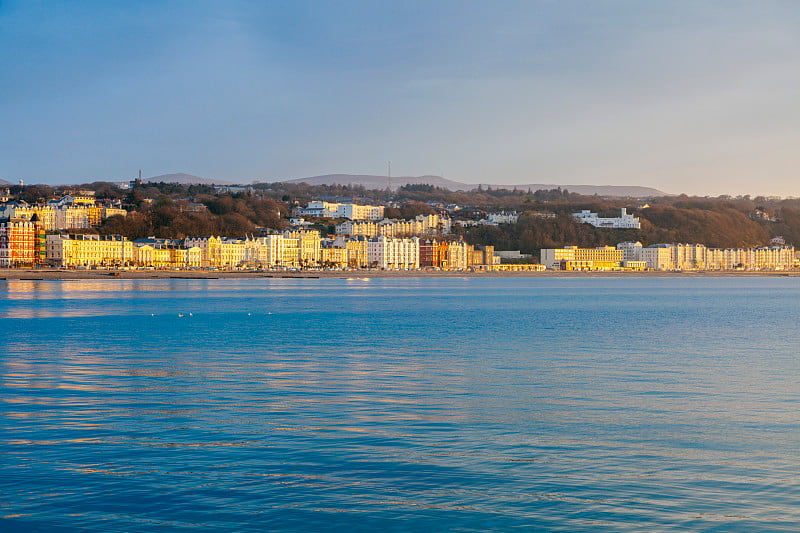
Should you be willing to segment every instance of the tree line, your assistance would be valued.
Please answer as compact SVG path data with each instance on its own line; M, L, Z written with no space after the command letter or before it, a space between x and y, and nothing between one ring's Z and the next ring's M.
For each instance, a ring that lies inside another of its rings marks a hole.
M148 183L124 190L111 182L94 182L76 186L9 186L12 197L32 203L46 201L77 189L92 189L98 199L119 200L129 211L128 217L111 217L97 231L108 234L120 234L133 238L150 236L176 238L187 236L225 235L235 237L258 233L262 228L283 229L291 209L312 200L323 199L385 205L386 218L410 219L417 215L434 213L453 203L461 208L449 214L455 219L475 219L490 211L511 210L522 213L518 223L512 225L467 227L455 230L470 243L494 245L498 249L518 250L535 254L542 248L570 245L589 246L613 245L626 240L640 241L645 245L663 242L697 242L716 247L764 246L773 237L781 235L788 244L800 246L800 199L790 199L742 196L696 197L684 195L648 198L649 207L642 207L642 199L580 195L561 188L533 191L479 187L469 192L449 190L425 184L406 185L394 190L368 190L361 186L339 185L314 186L301 183L257 183L243 192L232 193L205 184ZM638 230L599 229L575 221L570 214L586 208L603 216L617 216L622 206L640 218L642 227ZM335 221L320 221L320 231L331 232ZM555 218L544 217L540 214L554 214Z

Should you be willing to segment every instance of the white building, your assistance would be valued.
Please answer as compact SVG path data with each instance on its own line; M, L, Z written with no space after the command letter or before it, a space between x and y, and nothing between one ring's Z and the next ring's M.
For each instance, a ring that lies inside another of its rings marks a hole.
M0 219L17 219L30 220L35 213L39 220L41 227L46 231L57 229L56 222L56 214L53 205L47 204L35 204L31 205L23 201L13 201L0 206Z
M674 265L671 245L667 244L658 244L645 247L641 249L639 260L646 262L648 269L657 270L674 270Z
M641 251L643 247L642 243L637 241L638 242L625 241L627 242L621 242L617 244L616 249L623 251L623 261L640 261L641 255Z
M447 235L452 230L452 223L449 217L435 214L429 215L420 214L411 220L384 219L379 222L367 221L346 221L336 225L335 230L337 235L360 236L374 237L379 236L396 237Z
M263 266L271 267L284 265L284 259L285 237L281 234L272 234L256 239L257 245L254 252L251 252L252 261L259 263Z
M384 214L384 206L361 205L350 203L336 203L320 201L312 201L304 208L297 208L297 215L304 216L311 216L325 218L346 218L350 220L380 220Z
M314 225L312 223L307 221L302 217L290 217L289 222L290 226L295 227L302 227Z
M518 213L514 212L501 212L499 213L492 213L488 214L485 220L485 225L491 225L495 226L501 224L514 224L518 222L519 217Z
M332 214L336 212L338 204L319 201L312 201L304 208L296 208L297 215L327 218L332 218Z
M89 214L89 210L85 205L79 204L60 204L55 209L55 230L78 229L86 229L91 227Z
M647 269L660 270L787 270L793 268L795 263L795 249L790 246L774 246L754 248L730 248L726 249L708 248L702 244L657 244L640 249L640 260L647 262Z
M491 226L497 226L501 224L514 224L518 222L519 214L515 212L501 212L497 213L491 213L486 216L486 218L478 220L459 220L454 223L466 227L486 225Z
M641 225L639 219L627 213L626 208L621 208L621 213L620 217L610 218L606 218L598 217L597 213L590 212L589 210L583 210L579 213L573 213L572 216L581 222L593 225L593 227L619 229L639 229Z
M673 268L676 270L688 270L703 269L707 268L707 248L702 244L673 244L672 251Z
M381 236L371 239L367 243L367 252L368 264L373 267L390 270L398 270L419 269L419 249L420 251L419 239L415 237L409 238L392 238Z
M202 253L202 267L233 268L239 267L246 264L248 255L247 252L248 242L244 240L210 236L212 237L192 238L188 238L184 239L184 248L199 247Z

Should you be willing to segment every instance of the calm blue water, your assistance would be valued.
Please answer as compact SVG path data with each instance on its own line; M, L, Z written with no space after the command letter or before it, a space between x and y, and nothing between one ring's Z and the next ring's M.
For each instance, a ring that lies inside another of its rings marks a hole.
M797 336L800 319L800 278L719 278L413 279L295 280L0 281L0 531L358 531L611 530L799 531L800 527L800 361Z

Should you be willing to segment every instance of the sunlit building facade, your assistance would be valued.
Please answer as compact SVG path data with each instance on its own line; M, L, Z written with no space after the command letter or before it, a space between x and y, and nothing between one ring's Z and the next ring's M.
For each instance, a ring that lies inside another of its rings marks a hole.
M134 264L135 259L133 243L120 235L51 234L46 236L46 252L47 262L53 266L64 267L122 266Z
M541 250L540 262L550 269L558 270L562 269L577 270L610 270L622 268L623 251L610 246L606 246L594 248L580 248L576 246L567 246L562 248Z
M419 239L415 237L402 239L379 236L368 241L367 246L368 262L370 267L389 270L406 270L419 268Z
M38 258L37 249L37 228L35 223L28 220L17 219L0 222L0 267L5 268L28 266L32 266L37 263Z

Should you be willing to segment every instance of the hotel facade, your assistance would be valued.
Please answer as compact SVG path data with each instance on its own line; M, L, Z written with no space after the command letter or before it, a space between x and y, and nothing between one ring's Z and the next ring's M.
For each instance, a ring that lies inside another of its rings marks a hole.
M615 247L581 248L574 246L541 250L541 261L548 269L561 270L638 270L673 271L696 270L710 271L733 270L788 270L795 267L797 262L795 249L791 246L770 246L751 248L729 248L725 249L709 248L702 244L694 244L666 243L644 246L639 242L622 242Z
M40 257L39 251L41 244L39 235L41 231L33 221L17 219L0 222L0 267L7 268L26 266L33 266L39 263Z

